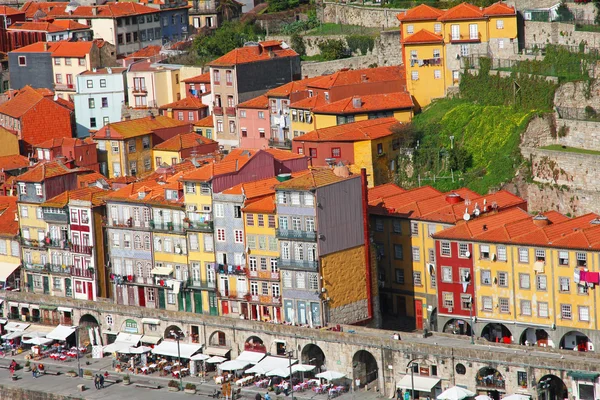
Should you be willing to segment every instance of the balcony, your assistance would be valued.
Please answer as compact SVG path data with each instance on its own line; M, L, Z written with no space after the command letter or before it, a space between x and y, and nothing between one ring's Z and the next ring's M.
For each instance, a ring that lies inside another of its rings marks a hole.
M278 272L264 271L255 271L247 270L247 276L253 278L263 279L270 280L274 280L279 281L280 277L280 273Z
M46 264L46 267L45 265L47 271L53 274L62 274L71 275L74 267L70 266L63 265L57 264Z
M217 293L217 297L221 298L222 299L245 299L247 292L239 292L232 290L223 290L225 291L218 290Z
M94 269L92 268L78 267L74 267L70 270L72 270L72 275L75 276L83 278L92 279L94 278Z
M292 148L292 141L289 139L280 140L275 138L270 138L269 141L269 146L271 147L291 150Z
M136 95L145 95L147 94L147 90L145 86L143 87L134 87L132 91L133 94Z
M459 34L459 35L448 34L448 39L450 43L477 43L481 42L481 33L477 32L479 33L472 35Z
M295 260L278 258L278 266L283 269L303 270L318 271L318 261L299 260Z
M281 303L281 297L277 296L261 295L250 294L246 294L245 299L250 302L262 304L269 304L280 305Z
M55 90L58 91L75 91L75 85L73 84L55 84Z
M183 225L172 223L174 222L164 222L152 220L150 220L150 228L154 230L170 232L184 232Z
M213 114L218 116L222 116L223 114L223 108L219 106L214 106L213 109Z
M492 375L493 376L483 376L485 377L478 376L476 377L477 387L488 388L500 389L504 389L505 387L505 381L501 378L497 378Z
M421 59L411 58L410 62L410 66L413 67L417 66L421 67L430 66L442 66L443 64L443 59L438 57L437 58Z
M185 285L190 288L203 289L215 289L217 283L213 281L199 280L188 278L186 282L185 281Z
M31 239L21 238L20 241L21 245L25 247L41 248L45 248L46 246L47 245L43 242L45 241L40 241L36 239Z
M117 219L112 219L108 225L110 227L129 228L141 230L146 230L150 226L149 222L137 220L135 222L131 217L127 220ZM103 222L104 226L106 226L106 222Z
M241 266L227 265L218 265L217 272L218 273L224 275L245 275L246 273L245 269Z
M235 117L236 115L236 111L235 107L226 107L225 111L227 116L231 116Z
M48 247L66 250L70 250L69 243L68 245L68 240L64 239L58 239L48 238L44 241L46 242L46 246Z
M74 244L70 247L72 248L72 252L76 253L81 254L91 255L92 253L93 247L91 246L78 244Z
M205 232L213 232L213 221L203 221L205 222L197 221L189 221L188 225L187 230Z
M276 229L276 236L280 239L294 240L311 241L316 241L317 237L317 233L314 231L289 230L282 229Z
M23 265L25 269L25 270L35 272L47 272L46 266L44 264L34 263L36 264L32 263L24 262Z

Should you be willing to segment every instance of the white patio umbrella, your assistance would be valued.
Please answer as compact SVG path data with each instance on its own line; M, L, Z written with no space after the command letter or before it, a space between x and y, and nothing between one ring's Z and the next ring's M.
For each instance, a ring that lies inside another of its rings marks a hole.
M346 377L346 375L342 373L335 371L326 371L315 375L316 378L324 379L329 381ZM515 399L510 399L513 400Z
M479 395L475 397L475 400L492 400L492 398L486 395Z
M266 376L276 376L280 377L285 378L289 377L290 373L289 368L279 368L275 369L266 373Z
M309 372L315 369L317 367L313 365L301 364L295 364L293 365L292 366L292 373L301 372Z
M438 400L462 400L466 398L475 396L475 393L468 390L464 388L458 386L454 386L442 392L440 395L436 396Z
M519 394L512 394L502 398L502 400L531 400L531 397L527 395Z
M213 356L209 358L204 362L211 364L218 364L223 362L227 360L226 358L218 356Z
M245 371L246 373L259 375L265 375L265 373L270 372L258 364L253 366L252 367Z
M192 356L191 356L190 360L195 361L204 361L210 359L211 357L207 355L200 353L199 353Z
M117 350L118 353L127 354L141 354L146 353L151 351L153 349L150 347L144 346L141 346L137 347L130 347L122 349Z

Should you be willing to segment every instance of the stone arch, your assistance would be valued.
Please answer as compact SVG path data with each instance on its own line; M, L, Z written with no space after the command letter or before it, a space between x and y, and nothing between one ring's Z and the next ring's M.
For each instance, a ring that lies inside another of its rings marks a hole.
M256 336L251 336L246 339L246 340L244 344L244 350L247 351L253 351L257 352L266 353L267 349L263 341L260 337Z
M572 350L577 349L577 351L594 351L594 347L593 344L587 335L579 331L570 331L561 337L560 346L561 349Z
M79 322L78 333L79 343L83 345L88 344L96 343L96 338L90 338L90 329L92 329L92 334L95 335L96 327L98 330L98 336L102 335L100 329L101 327L96 317L88 313L89 314L84 314L79 318Z
M185 333L179 326L175 325L169 325L165 330L163 335L164 339L168 339L175 340L175 336L172 334L176 334L181 339L185 338Z
M87 328L92 327L92 328L100 325L97 318L94 316L88 313L89 314L84 314L80 317L79 322L79 326L81 327L85 327Z
M485 326L481 332L481 337L491 342L501 343L505 343L510 344L512 341L512 334L510 330L503 324L499 323L490 323Z
M444 326L443 332L446 333L462 335L471 336L471 327L470 323L465 320L461 319L449 319Z
M215 331L210 335L209 340L209 346L225 346L227 345L226 338L226 334L222 331Z
M487 365L479 370L476 376L476 386L479 387L484 388L491 392L505 389L505 380L501 373L496 369ZM491 396L489 397L495 398L495 396Z
M538 400L561 400L569 398L567 387L562 379L552 374L549 374L544 376L539 380L537 385L538 393Z
M305 345L301 352L301 363L311 365L315 365L319 373L323 369L325 369L325 365L326 359L325 355L323 351L320 347L315 344L310 343Z
M554 347L554 343L546 330L542 329L529 327L523 331L520 337L519 343L522 345L536 346L541 347Z
M374 381L377 385L379 368L375 358L368 350L358 350L353 357L353 378L354 382L360 379L360 387L364 387Z

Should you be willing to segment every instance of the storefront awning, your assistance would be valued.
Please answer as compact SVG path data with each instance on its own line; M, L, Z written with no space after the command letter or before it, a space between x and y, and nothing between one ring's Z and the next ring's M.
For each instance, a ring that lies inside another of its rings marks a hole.
M151 272L154 275L168 275L172 274L173 270L173 267L156 267L152 269Z
M594 382L600 375L600 374L595 372L574 371L570 371L567 373L567 377L568 376L575 380L580 381L587 381Z
M20 337L24 334L24 331L13 331L11 332L1 336L2 339L7 340L11 340Z
M57 310L57 306L47 305L40 305L40 309L48 310L52 311Z
M0 324L5 324L9 321L7 319L1 318L0 319Z
M242 351L238 357L235 359L238 361L244 361L249 363L250 364L256 364L263 359L266 355L265 353L262 353L250 351Z
M208 346L204 352L205 353L214 356L218 356L225 357L231 350L231 348L225 347L214 347Z
M10 331L24 331L31 325L27 323L14 322L10 322L5 325L5 330Z
M72 308L64 307L57 307L58 311L63 312L67 312L72 313Z
M46 335L47 338L55 340L64 341L72 334L76 331L77 327L74 326L58 325L53 331Z
M53 340L51 339L40 337L34 337L32 338L23 340L23 343L32 345L36 345L40 346L41 345L45 345L49 344L53 342Z
M4 262L0 262L0 281L5 282L10 275L19 267L19 264L10 263Z
M179 343L179 349L176 341L169 341L165 340L158 345L151 351L155 354L173 357L179 357L183 358L188 359L193 355L201 350L202 345L198 344Z
M218 366L219 369L223 371L234 371L238 370L245 369L250 363L246 361L232 360L233 361L228 361L224 362L219 365Z
M141 322L143 323L141 324L158 325L160 324L160 320L159 319L151 318L142 318Z
M19 303L19 307L22 308L29 308L30 306L30 304L28 303Z
M282 357L266 356L259 362L251 368L247 370L248 373L252 373L265 374L274 370L279 369L284 369L289 368L290 364L296 364L298 360L294 359L290 359Z
M158 344L162 338L162 337L159 336L143 335L141 339L142 344L143 343L152 344Z
M414 390L426 392L431 392L434 387L439 384L440 380L439 378L428 377L416 375L411 376L410 374L404 376L396 386L400 388L412 390L413 386L413 379L414 381Z

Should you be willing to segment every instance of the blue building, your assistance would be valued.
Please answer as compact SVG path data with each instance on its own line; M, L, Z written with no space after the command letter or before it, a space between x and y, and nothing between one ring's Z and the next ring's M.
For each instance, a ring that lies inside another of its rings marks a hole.
M161 22L160 21L163 44L171 42L172 43L183 40L188 36L189 16L188 11L190 7L188 4L187 0L165 0L163 3L156 0L156 4L150 0L146 5L153 8L157 8L161 10L160 14Z
M77 137L86 137L90 135L89 130L98 130L107 124L121 121L122 117L121 112L122 106L126 101L127 92L125 88L126 84L125 76L126 68L103 68L83 72L77 76L77 93L74 97L74 101L76 118L76 127Z

